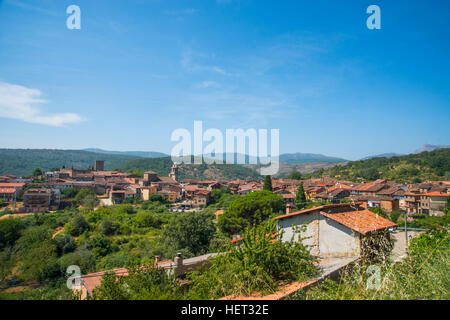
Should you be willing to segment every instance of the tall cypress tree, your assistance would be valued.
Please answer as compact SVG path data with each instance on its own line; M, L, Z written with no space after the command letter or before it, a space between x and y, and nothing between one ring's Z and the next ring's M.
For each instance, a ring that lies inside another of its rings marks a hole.
M298 188L296 193L295 204L299 209L304 208L306 205L306 198L305 191L303 185L303 183L301 183Z
M271 176L270 175L266 175L265 177L263 190L273 191L271 179Z

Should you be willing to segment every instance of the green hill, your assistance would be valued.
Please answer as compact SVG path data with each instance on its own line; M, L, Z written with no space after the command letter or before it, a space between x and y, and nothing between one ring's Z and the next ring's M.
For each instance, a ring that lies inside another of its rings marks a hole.
M402 156L375 158L357 161L353 161L327 169L322 169L314 172L308 176L315 178L325 176L354 181L365 180L375 180L381 178L396 181L402 183L415 183L432 180L450 180L450 149L442 149L429 152L423 152L419 154L413 154Z
M126 162L138 158L134 156L102 154L78 150L61 150L39 149L0 149L0 175L9 174L20 176L30 176L35 168L40 168L44 170L49 170L53 168L60 168L64 166L67 168L73 167L79 169L84 169L94 165L94 160L105 160L105 169L113 169Z
M182 164L179 169L180 179L209 179L214 180L216 179L223 180L246 179L251 178L260 180L262 179L260 175L252 169L239 165L232 164L210 165L205 164L197 165L186 165ZM141 173L150 170L155 172L160 176L168 176L171 167L173 163L170 157L165 157L163 158L143 158L135 159L118 166L118 169L122 171L139 170Z

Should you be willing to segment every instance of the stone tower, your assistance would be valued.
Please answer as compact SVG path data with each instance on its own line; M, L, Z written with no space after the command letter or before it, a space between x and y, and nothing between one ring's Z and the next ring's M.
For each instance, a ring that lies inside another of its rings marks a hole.
M179 169L176 163L175 162L171 168L171 171L169 175L169 178L171 178L176 181L178 181L178 169Z

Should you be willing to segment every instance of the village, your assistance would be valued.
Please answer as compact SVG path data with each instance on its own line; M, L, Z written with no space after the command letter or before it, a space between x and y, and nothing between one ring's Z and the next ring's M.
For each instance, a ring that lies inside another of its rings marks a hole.
M139 198L147 202L152 194L158 194L165 198L171 205L172 210L182 212L189 210L197 210L209 204L211 191L215 189L229 188L231 194L243 195L262 190L265 184L261 181L241 180L229 181L185 179L180 181L178 164L174 164L168 177L159 177L154 171L145 171L142 178L132 173L104 170L104 161L96 161L92 170L83 170L62 168L58 171L45 172L42 176L32 177L17 177L10 175L0 176L0 199L8 206L4 208L13 213L38 213L58 210L70 204L70 199L61 199L61 192L69 188L79 190L87 188L93 190L99 199L101 205L120 204L128 200ZM298 180L272 178L272 191L282 197L287 208L293 207L298 188L302 183L307 201L320 201L330 204L334 204L347 201L360 203L365 208L380 208L388 212L400 210L411 216L418 214L430 216L442 216L450 189L450 181L432 181L415 184L402 184L382 179L363 183L357 183L325 177L316 179Z
M320 275L309 282L295 282L272 295L266 299L280 299L324 278L329 277L356 261L373 249L372 238L379 242L395 240L394 250L397 254L396 259L403 259L407 251L404 232L392 233L398 228L397 224L374 213L374 209L378 208L385 213L400 212L410 221L416 216L445 216L447 199L450 195L450 181L432 181L416 184L401 184L382 179L363 183L357 183L325 177L324 178L300 180L270 178L272 192L281 197L286 211L275 218L278 230L283 233L281 239L285 243L296 239L296 226L308 226L302 232L302 243L308 247L312 255L320 259ZM245 196L265 189L263 181L249 180L222 181L214 180L179 179L179 166L173 163L168 177L161 177L152 171L145 171L142 176L131 173L104 170L104 161L98 160L90 170L69 169L63 168L32 177L18 177L7 175L0 177L0 197L9 213L8 217L53 213L70 206L72 200L60 196L68 189L78 190L88 189L93 191L99 200L97 208L149 200L155 195L165 199L170 212L187 216L192 212L200 212L210 204L213 190L228 190L232 195ZM159 256L155 256L155 266L177 276L183 285L187 283L184 279L188 273L201 268L220 253L215 252L185 259L179 252L173 259L161 260ZM100 286L105 273L112 272L117 276L126 276L130 273L125 267L82 275L80 282L73 290L81 293L81 298L86 299L92 296L94 289ZM306 201L315 205L308 207L297 203L298 190L303 190ZM242 238L236 233L230 241L238 246ZM227 208L218 208L215 212L216 222ZM419 235L422 231L410 231L409 238ZM248 299L234 296L223 299Z

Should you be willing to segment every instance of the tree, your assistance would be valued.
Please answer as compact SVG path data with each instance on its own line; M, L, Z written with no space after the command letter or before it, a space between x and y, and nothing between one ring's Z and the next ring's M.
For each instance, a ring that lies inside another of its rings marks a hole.
M216 228L213 221L215 217L213 214L204 212L193 212L180 215L170 222L164 232L164 235L167 240L167 243L173 248L178 251L184 248L194 256L204 254L206 253L210 245L211 240L215 234Z
M297 180L302 180L302 176L300 172L296 171L293 171L288 177L288 179Z
M294 202L298 209L301 209L305 207L307 201L304 188L303 185L303 183L301 183L298 188L296 194L295 200Z
M282 235L278 235L277 225L276 221L267 221L259 225L245 230L238 245L228 244L223 254L217 256L210 260L211 266L202 270L195 271L188 275L190 282L190 288L186 299L218 299L232 294L241 295L249 295L256 292L275 292L278 281L304 281L318 272L314 264L317 260L301 242L302 238L297 241L282 241ZM297 228L299 232L303 230Z
M107 236L113 235L119 230L120 226L117 222L115 222L110 219L106 219L102 221L99 228L100 233Z
M91 237L88 241L88 247L96 258L103 257L112 252L111 247L112 243L110 239L105 236L101 234L95 234L95 235Z
M273 191L272 182L271 176L270 175L266 175L265 178L264 183L263 190L272 191Z
M226 212L219 217L218 225L221 231L229 235L236 234L248 227L258 224L272 216L278 215L284 211L284 203L282 198L278 195L266 190L259 191L247 194L242 197L236 199L231 202Z
M15 241L20 238L20 233L21 231L24 227L21 221L19 220L9 219L5 219L7 220L0 220L0 250L4 248L6 246L10 246L14 245Z
M148 211L141 211L136 215L135 219L139 227L147 228L150 227L157 227L160 225L160 221L152 212Z
M67 233L75 237L80 235L86 231L89 230L89 224L84 217L84 216L78 213L69 221L65 228Z
M98 203L99 202L94 191L88 188L82 188L77 194L74 198L72 202L75 206L81 206L89 208L94 208Z
M41 176L43 175L43 171L39 168L35 168L32 175L33 175L33 177Z
M76 246L75 241L73 237L69 235L57 235L53 240L56 245L56 248L58 256L61 256L70 252L73 252L76 248Z
M183 296L180 284L175 274L171 274L162 269L155 268L154 264L150 264L143 267L133 267L129 268L129 275L125 277L123 276L117 276L114 274L108 273L103 276L101 285L94 290L91 299L96 300L181 300Z
M61 198L64 199L74 198L77 194L79 192L74 188L66 188L61 191Z

